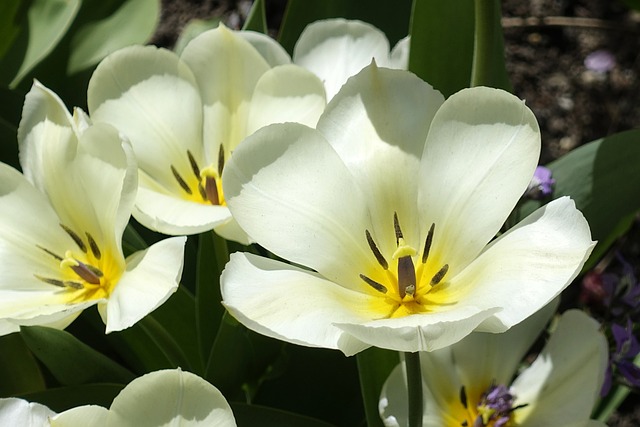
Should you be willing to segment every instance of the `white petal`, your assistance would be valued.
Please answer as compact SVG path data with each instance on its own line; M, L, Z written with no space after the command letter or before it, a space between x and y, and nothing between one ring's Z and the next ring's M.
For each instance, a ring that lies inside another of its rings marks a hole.
M366 309L370 303L370 297L364 294L348 290L322 278L315 274L287 264L249 254L234 253L221 276L221 287L223 303L230 313L250 329L274 338L306 346L339 349L349 356L369 347L334 326L333 322L366 322L368 314Z
M119 427L160 426L178 425L183 427L202 426L235 427L236 425L231 409L224 397L215 387L196 375L178 369L157 371L145 375L134 380L120 392L111 405L107 426Z
M247 120L249 105L255 87L259 79L270 67L258 51L236 32L229 30L221 24L218 28L204 32L190 42L185 48L181 57L189 66L196 78L204 105L204 137L206 154L209 164L217 160L220 143L224 144L226 158L247 134Z
M136 252L127 259L127 269L115 287L107 303L106 316L106 333L117 331L130 327L159 306L171 296L177 289L182 272L184 253L184 245L187 237L175 237L166 239L154 244L144 251Z
M555 330L545 348L532 365L528 368L514 381L513 386L517 399L516 404L529 403L526 407L519 409L516 414L518 424L527 427L540 427L552 425L567 425L571 423L588 419L599 394L602 384L607 361L607 343L598 323L579 310L572 310L563 314Z
M238 147L223 173L224 193L233 216L251 238L280 257L311 268L330 280L355 289L362 289L363 283L358 274L367 270L373 259L364 234L368 225L368 214L362 194L354 184L353 179L338 156L317 131L298 124L288 123L268 126L249 137Z
M187 151L191 152L195 159L201 162L204 157L202 143L202 103L194 76L187 66L172 52L150 46L132 46L113 53L100 63L90 81L88 92L88 103L91 116L94 122L106 122L112 124L130 140L138 159L139 167L170 192L180 194L182 190L171 171L171 165L185 178L192 173Z
M170 235L190 235L205 232L231 221L231 214L226 206L213 205L194 202L167 193L152 185L148 185L148 179L141 176L141 185L138 190L137 201L132 213L135 219L149 229Z
M393 216L396 211L409 245L418 248L423 244L425 235L420 236L417 221L423 219L416 211L419 165L431 121L444 99L440 93L414 75L407 72L379 68L372 64L350 79L328 106L317 127L338 153L366 195L371 210L373 227L370 231L383 254L392 254L397 247L393 225Z
M331 99L350 76L357 74L362 68L368 65L374 60L381 66L387 66L389 54L389 42L384 34L372 25L359 21L350 21L342 19L329 19L312 23L304 29L294 47L293 62L308 69L317 75L324 83L327 94L327 99Z
M325 107L325 100L324 89L319 79L312 73L300 67L293 65L284 65L273 68L262 75L256 86L250 105L247 128L247 134L251 134L261 127L274 123L291 122L298 122L311 127L315 126Z
M11 333L18 332L20 329L19 325L16 324L10 321L6 320L2 319L4 320L0 320L0 336L7 335Z
M0 425L5 426L36 427L44 427L49 425L48 419L56 414L46 406L33 402L28 402L22 399L14 398L4 398L0 400Z
M450 287L457 290L461 304L474 304L480 307L501 307L500 311L483 323L480 330L491 332L501 332L518 323L545 305L554 298L577 276L594 245L590 238L590 233L588 225L582 214L575 208L575 203L566 196L552 202L532 214L515 227L497 239L470 265L457 276L451 279Z
M474 259L486 244L498 231L526 188L535 169L540 149L540 134L534 115L519 99L501 90L479 87L463 90L447 99L435 116L430 129L421 163L419 202L425 229L435 222L435 233L431 252L441 254L450 267L449 274L454 275Z
M102 426L106 426L109 413L108 409L97 405L85 405L67 410L53 417L51 421L51 427L83 427L90 426L95 427Z
M398 41L394 47L391 52L389 66L391 68L406 70L408 69L409 62L410 46L410 36L407 36L402 39Z
M286 51L279 43L269 36L255 31L239 31L235 33L240 36L251 44L261 55L271 67L274 67L291 63L291 59Z

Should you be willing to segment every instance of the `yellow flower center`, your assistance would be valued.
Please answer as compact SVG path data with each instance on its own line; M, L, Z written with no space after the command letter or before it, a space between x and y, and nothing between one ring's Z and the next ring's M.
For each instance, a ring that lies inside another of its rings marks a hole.
M371 288L375 290L380 299L375 302L373 309L382 313L383 318L396 318L418 313L430 312L440 306L453 303L452 296L448 291L448 286L445 278L449 269L449 264L439 262L438 257L430 254L435 228L434 223L430 228L426 237L422 253L418 257L418 251L406 243L397 215L394 213L394 229L396 237L396 249L391 256L389 262L378 248L369 230L364 230L367 242L376 260L369 270L359 276Z
M447 425L449 427L516 427L517 425L513 416L514 411L527 405L514 406L515 397L507 387L499 385L491 384L484 392L480 392L476 395L467 395L464 385L461 389L459 399L450 403Z
M77 247L72 250L67 250L62 256L46 248L37 246L52 257L58 264L58 275L46 275L35 274L35 277L44 282L64 289L66 302L75 303L108 298L122 275L124 266L119 262L120 257L102 250L90 233L86 232L84 238L65 225L60 224L63 229L74 241Z
M221 177L225 162L224 149L221 144L218 156L218 161L216 166L210 165L201 169L192 153L187 150L187 155L189 162L191 171L187 174L181 174L175 166L171 164L171 172L177 183L181 189L182 196L187 199L199 203L217 205L226 205L222 187L222 182Z

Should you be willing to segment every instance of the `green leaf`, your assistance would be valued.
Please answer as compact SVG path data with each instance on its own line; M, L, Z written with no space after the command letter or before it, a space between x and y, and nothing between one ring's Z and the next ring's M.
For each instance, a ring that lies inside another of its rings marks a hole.
M23 27L19 36L26 45L23 52L20 43L13 44L19 51L11 55L7 55L4 59L10 62L18 59L19 67L9 86L14 87L41 61L56 47L71 25L81 5L81 0L33 0L27 13L27 25Z
M0 379L0 397L9 397L29 392L33 392L45 389L45 383L39 367L33 355L29 350L19 333L14 333L0 337Z
M71 408L79 406L93 404L102 406L108 408L111 404L113 400L120 392L124 388L124 384L107 384L91 384L70 386L50 389L38 392L24 394L19 397L29 401L40 403L59 413Z
M20 27L17 23L18 19L18 13L21 0L5 0L0 3L0 60L3 57L19 33Z
M226 240L212 232L207 232L200 235L198 240L199 244L197 258L196 287L196 305L197 313L196 322L201 353L204 360L208 360L210 356L212 347L225 310L221 303L222 298L220 288L220 276L229 258Z
M85 384L93 382L111 382L126 383L135 378L134 374L117 363L78 340L68 332L46 327L32 326L30 327L22 327L20 332L26 344L33 353L49 370L56 379L63 385L72 385Z
M264 0L256 0L253 4L246 20L242 29L247 30L254 31L266 34L268 30L266 18L266 11L265 4Z
M160 0L126 0L115 12L98 21L90 22L80 27L71 40L71 50L68 65L68 73L72 74L96 64L105 57L116 50L130 45L145 43L152 36L159 21L160 11Z
M640 210L640 169L638 165L640 157L640 130L631 130L606 137L581 146L547 165L552 172L556 183L553 197L569 196L575 200L577 208L582 211L589 223L593 239L599 241L589 263L596 262L598 254L604 253L617 237L625 232L633 214ZM518 217L523 218L540 206L541 202L530 201L523 204Z
M625 5L631 9L638 11L640 11L640 0L622 0Z
M367 421L369 427L383 427L384 425L379 415L378 408L382 386L392 371L398 364L400 360L397 352L372 347L357 354L358 369L359 373L361 391L363 399Z
M125 252L125 256L128 256L137 251L143 250L147 248L148 246L144 239L140 236L131 223L129 223L126 227L122 238L123 242L123 251Z
M411 34L409 63L409 69L442 93L446 97L470 85L473 53L474 49L474 2L469 0L460 2L447 0L416 0L413 5L410 34Z
M256 426L267 427L333 427L333 425L322 421L293 413L262 406L245 404L236 402L229 402L234 414L238 427L252 427Z
M348 19L358 19L374 25L386 34L392 47L399 40L408 34L412 0L397 0L391 5L388 0L369 0L364 7L362 2L339 0L289 0L279 35L279 43L291 54L300 34L307 25L317 20L331 18L342 17Z

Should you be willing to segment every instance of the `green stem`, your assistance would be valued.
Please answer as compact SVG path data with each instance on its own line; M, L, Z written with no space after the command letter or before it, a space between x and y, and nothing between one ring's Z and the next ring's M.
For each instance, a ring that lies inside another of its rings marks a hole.
M408 413L409 427L422 427L423 411L422 378L419 353L417 352L412 353L408 352L405 355L405 365L407 381L408 397Z
M494 74L496 70L496 64L493 63L495 57L494 53L494 49L502 43L501 39L502 35L495 21L500 17L500 5L499 1L493 0L475 0L475 26L474 49L471 78L471 86L492 86L497 77Z

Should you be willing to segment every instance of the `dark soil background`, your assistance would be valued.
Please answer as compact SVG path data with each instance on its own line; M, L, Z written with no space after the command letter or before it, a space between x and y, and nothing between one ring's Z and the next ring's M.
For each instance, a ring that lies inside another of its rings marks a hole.
M543 147L540 164L546 164L580 145L617 132L640 127L640 13L629 10L621 0L504 0L502 4L507 66L515 94L524 99L537 116L542 132ZM180 32L192 18L204 19L220 18L229 28L240 29L251 6L251 0L164 0L160 26L152 40L152 44L172 48ZM608 424L613 427L629 427L640 426L640 398L631 394ZM276 34L287 0L266 0L268 21L272 34ZM606 51L615 62L607 72L590 69L584 62L595 51ZM640 233L637 226L624 242L627 249L638 253Z

